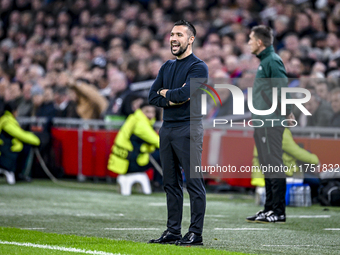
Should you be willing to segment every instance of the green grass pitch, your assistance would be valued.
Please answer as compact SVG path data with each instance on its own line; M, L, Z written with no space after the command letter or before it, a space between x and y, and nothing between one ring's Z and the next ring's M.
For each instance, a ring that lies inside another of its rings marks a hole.
M0 178L0 254L98 254L102 255L123 254L304 254L340 254L340 208L315 206L304 208L287 207L287 224L262 224L246 223L245 217L253 214L262 208L255 205L252 196L236 194L207 194L207 207L203 237L204 247L177 247L173 245L151 245L146 243L149 239L158 237L165 229L166 225L165 193L157 193L147 196L135 193L127 198L118 194L116 186L107 184L79 183L70 183L66 185L56 185L49 181L36 180L31 183L19 184L12 186L5 184L5 180ZM182 234L186 233L190 221L188 196L186 193L184 204L183 225Z

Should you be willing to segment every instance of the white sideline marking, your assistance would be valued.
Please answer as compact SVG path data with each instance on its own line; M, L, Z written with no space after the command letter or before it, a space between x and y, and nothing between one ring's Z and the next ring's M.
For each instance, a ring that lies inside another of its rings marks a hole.
M329 218L332 216L330 215L287 215L288 218Z
M214 230L230 230L234 231L243 230L270 230L266 228L214 228Z
M28 230L42 230L47 228L21 228L19 229Z
M104 228L104 230L159 230L159 228Z
M272 247L308 247L321 246L319 245L263 245L261 246Z
M150 203L147 205L152 206L165 206L168 204L161 202L159 203ZM183 206L190 206L190 203L184 203Z
M87 250L75 248L70 248L57 246L47 245L43 245L31 243L23 243L15 242L1 241L0 239L0 244L5 244L12 245L29 247L46 249L53 250L64 251L69 252L73 252L89 254L98 255L122 255L119 253L114 253L116 254L101 251L97 251Z
M329 230L334 231L332 230L336 231L340 231L340 228L326 228L323 230Z

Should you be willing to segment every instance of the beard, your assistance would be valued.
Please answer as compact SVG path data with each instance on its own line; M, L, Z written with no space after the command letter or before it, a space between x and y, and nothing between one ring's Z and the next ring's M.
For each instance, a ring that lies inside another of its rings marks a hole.
M174 56L179 56L183 54L187 49L189 45L188 42L185 47L180 46L178 52L176 53L174 53L172 48L170 44L171 52Z

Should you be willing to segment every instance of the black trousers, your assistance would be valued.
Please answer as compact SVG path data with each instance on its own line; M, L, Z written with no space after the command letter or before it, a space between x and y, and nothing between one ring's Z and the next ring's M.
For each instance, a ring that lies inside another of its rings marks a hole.
M173 233L177 234L181 233L181 226L183 207L183 180L181 170L181 166L185 174L187 184L187 188L190 198L191 220L189 231L193 232L197 234L202 234L206 203L206 193L202 173L195 173L195 166L201 166L201 159L203 139L203 126L200 124L193 126L189 125L169 128L162 127L159 133L160 137L160 155L163 172L163 179L164 189L166 193L168 218L167 223L167 229Z
M283 155L282 144L282 139L284 127L271 127L267 128L255 128L254 137L255 143L258 151L259 163L263 166L262 170L265 177L266 199L264 211L268 211L272 210L277 215L285 215L285 210L286 204L285 200L286 186L286 176L283 170L281 170L281 166L283 166L282 153ZM280 170L276 172L271 170L275 168L276 166L276 171L280 166Z

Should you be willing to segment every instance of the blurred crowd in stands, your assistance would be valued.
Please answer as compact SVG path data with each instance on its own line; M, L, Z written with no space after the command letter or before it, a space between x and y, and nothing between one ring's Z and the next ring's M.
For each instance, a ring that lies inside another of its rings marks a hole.
M259 24L265 24L272 27L276 38L274 44L276 50L283 60L290 80L289 86L308 88L312 93L312 99L305 106L314 115L307 117L295 112L301 126L340 126L340 2L335 0L191 0L149 0L130 1L108 0L0 0L0 111L6 101L16 100L19 106L18 116L67 117L89 119L101 119L107 116L127 116L140 106L143 100L141 93L130 89L131 83L155 79L162 64L169 59L173 59L169 46L169 36L174 22L180 19L186 19L195 25L197 32L193 53L206 62L209 68L209 76L212 83L228 82L236 85L246 92L246 88L252 86L259 60L252 55L247 44L250 27ZM208 118L232 114L232 99L227 89L219 92L223 102L223 107L210 107Z

